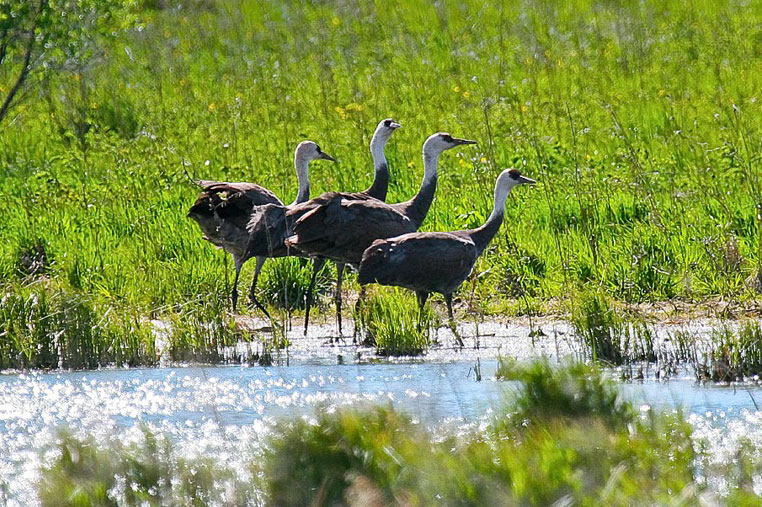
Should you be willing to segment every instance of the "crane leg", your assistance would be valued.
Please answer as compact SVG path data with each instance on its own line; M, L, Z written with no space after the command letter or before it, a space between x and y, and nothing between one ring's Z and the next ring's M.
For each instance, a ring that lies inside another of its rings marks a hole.
M361 320L361 326L362 326L363 317L361 312L361 308L365 298L366 292L366 287L363 285L361 285L360 293L358 299L355 304L354 312L356 317L353 335L353 344L357 344L357 337L360 330L360 326L357 325L357 319Z
M238 292L237 287L239 279L240 273L243 263L240 257L236 256L233 256L234 263L236 272L235 278L231 295L232 305L233 312L236 312L237 308Z
M251 286L249 292L249 298L251 303L264 313L268 320L272 320L271 316L264 306L260 303L256 297L256 287L259 275L265 262L268 259L265 257L256 257L256 264L255 271Z
M452 304L452 293L448 294L445 294L445 298L447 306L448 312L448 316L451 329L454 335L459 346L462 348L464 345L463 341L458 332L457 329L453 313Z
M423 319L425 304L429 296L429 293L424 291L416 291L417 298L419 310L419 331L423 325Z
M304 334L306 337L308 327L310 310L313 302L313 293L316 282L317 275L320 270L325 263L325 259L321 258L315 258L313 261L313 271L308 289L306 296L305 322L304 325Z
M335 296L336 315L337 321L339 338L342 339L343 338L342 329L342 316L341 312L342 308L342 285L343 275L345 264L343 263L336 263L337 271L337 282Z
M417 298L419 307L419 315L422 317L424 309L425 304L429 296L429 293L424 291L416 291Z

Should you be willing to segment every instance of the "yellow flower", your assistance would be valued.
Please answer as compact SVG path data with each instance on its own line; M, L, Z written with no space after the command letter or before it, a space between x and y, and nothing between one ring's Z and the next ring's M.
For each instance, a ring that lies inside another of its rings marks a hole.
M482 157L480 160L480 161L482 164L486 164L487 163L487 159L486 157Z
M408 168L414 168L415 164L414 161L410 161L407 165Z
M347 115L343 107L336 106L335 110L342 119L346 119L347 117Z
M666 93L664 89L659 89L658 92L657 91L659 97L663 97L665 94Z
M346 111L358 111L358 112L363 110L363 106L357 103L350 103L345 106Z
M459 164L461 167L465 167L466 165L466 163L464 159L463 158L459 158Z
M522 105L521 108L522 113L526 113L528 110L529 109L528 106L524 105Z
M459 93L461 89L460 88L460 87L456 85L452 89L453 92L458 93Z
M341 22L340 18L336 17L333 17L331 21L333 26L339 26Z
M208 110L210 111L214 111L216 107L217 106L213 103L210 103L208 106Z
M471 94L469 91L465 91L463 94L463 97L466 99L470 98Z

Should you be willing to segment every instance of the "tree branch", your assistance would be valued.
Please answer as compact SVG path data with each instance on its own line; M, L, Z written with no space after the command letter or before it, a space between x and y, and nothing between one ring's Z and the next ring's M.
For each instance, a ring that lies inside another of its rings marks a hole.
M0 124L3 121L15 97L27 78L31 70L31 59L35 46L36 32L45 7L49 0L40 0L39 7L32 26L28 32L29 37L25 49L23 65L16 81L6 97L0 109ZM5 47L3 47L3 52L5 51Z
M5 100L0 108L0 123L2 122L13 100L26 79L31 69L30 63L31 57L34 47L36 27L33 27L29 34L29 39L26 46L24 60L22 68L16 81L6 97Z

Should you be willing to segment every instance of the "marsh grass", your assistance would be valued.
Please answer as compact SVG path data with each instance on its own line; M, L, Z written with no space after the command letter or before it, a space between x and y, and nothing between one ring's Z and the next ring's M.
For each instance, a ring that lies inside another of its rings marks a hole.
M239 480L233 471L208 458L191 460L179 458L174 454L172 444L166 439L145 431L141 442L133 445L113 444L108 447L98 447L63 432L59 438L58 449L60 453L56 460L43 470L39 488L39 499L43 506L123 505L128 506L147 505L208 505L222 502L228 504L245 505L254 501L256 490L253 481Z
M616 365L639 361L656 362L659 351L655 341L655 330L639 316L627 313L613 306L606 295L596 291L586 291L577 295L573 304L571 319L576 335L583 341L590 359Z
M15 292L4 294L0 307L0 368L93 368L107 364L138 365L153 364L157 359L153 337L148 326L128 313L101 314L95 303L81 293L49 289L44 283L37 283Z
M612 382L598 366L573 363L559 367L553 367L546 361L537 361L521 365L510 359L500 357L495 375L499 380L519 381L523 388L514 401L514 410L517 416L517 422L526 421L549 420L557 417L576 418L599 417L612 427L618 427L633 422L635 416L631 406L623 400Z
M375 347L378 354L385 356L406 356L423 354L429 348L431 328L439 323L429 305L424 307L423 316L419 313L417 301L413 293L404 289L383 287L373 290L356 309L355 322L359 324L364 343Z
M232 347L240 340L244 338L243 334L236 328L233 320L225 310L225 302L217 300L208 302L193 302L182 307L181 311L168 313L165 321L169 330L167 348L168 356L171 360L210 363L223 362L227 356L226 349Z
M268 263L270 268L265 274L259 284L258 292L266 303L277 308L284 308L289 310L304 309L306 304L306 296L313 271L312 262L296 258L274 259ZM331 287L331 283L334 278L333 263L326 263L318 273L313 296L313 305L319 309L321 298Z
M695 345L698 349L704 349L694 355L696 359L695 366L697 378L701 380L723 381L743 381L762 375L762 329L758 321L746 321L735 330L726 325L713 330L710 337L708 348Z
M601 371L578 365L555 370L546 363L509 368L504 372L523 386L514 400L506 399L488 428L457 438L431 434L391 408L341 410L331 414L319 414L313 424L302 420L283 422L268 446L263 473L269 502L279 505L303 505L318 497L321 504L387 504L401 498L413 505L436 503L452 505L550 505L561 501L584 505L621 505L670 503L677 494L686 502L697 501L705 489L701 478L694 475L695 454L689 425L678 415L653 414L643 417L619 397L612 383L601 376Z

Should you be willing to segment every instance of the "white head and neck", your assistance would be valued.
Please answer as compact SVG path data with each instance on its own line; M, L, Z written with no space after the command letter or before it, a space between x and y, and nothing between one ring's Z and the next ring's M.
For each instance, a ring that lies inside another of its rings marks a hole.
M505 205L508 195L513 187L523 184L536 184L535 180L525 177L517 169L506 169L498 177L495 185L493 210L485 223L480 227L473 230L471 236L481 252L484 249L498 231L504 217Z
M385 147L388 141L395 130L402 126L389 117L379 122L370 143L370 149L373 160L375 173L372 186L365 191L365 193L379 200L385 201L389 182L389 173L388 166L385 154Z
M293 204L303 202L309 199L310 187L308 166L311 161L321 159L325 160L336 161L334 158L323 152L317 144L311 141L303 141L297 146L294 156L294 164L298 180L298 191L296 199Z
M438 169L438 157L443 152L461 145L476 144L476 141L456 138L447 133L436 133L427 138L423 145L424 175L419 192L409 201L403 204L406 209L406 215L419 227L423 221L433 200L437 185Z

